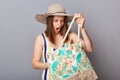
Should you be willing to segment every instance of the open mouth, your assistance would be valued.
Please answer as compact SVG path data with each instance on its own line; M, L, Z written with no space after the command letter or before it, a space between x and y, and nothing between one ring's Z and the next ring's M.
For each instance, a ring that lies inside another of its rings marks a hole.
M56 30L60 30L62 28L56 28Z
M61 28L56 28L56 30L57 30Z
M55 29L55 33L61 32L59 31L63 28L61 27L56 27Z

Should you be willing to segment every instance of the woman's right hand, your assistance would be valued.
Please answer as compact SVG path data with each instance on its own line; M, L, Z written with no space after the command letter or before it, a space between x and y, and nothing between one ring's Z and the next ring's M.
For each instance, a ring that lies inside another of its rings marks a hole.
M47 63L43 63L41 64L42 68L49 69L49 64Z
M49 64L47 63L45 63L41 62L42 55L43 51L42 53L44 45L44 41L41 33L40 35L38 35L36 39L35 44L33 55L32 62L32 67L35 69L48 69L49 68Z

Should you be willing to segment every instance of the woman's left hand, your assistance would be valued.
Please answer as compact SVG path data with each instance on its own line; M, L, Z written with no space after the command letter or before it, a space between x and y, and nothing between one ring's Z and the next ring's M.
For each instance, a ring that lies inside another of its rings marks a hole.
M85 17L81 14L77 14L76 12L75 16L75 19L78 25L78 28L79 26L81 30L84 26L85 21Z

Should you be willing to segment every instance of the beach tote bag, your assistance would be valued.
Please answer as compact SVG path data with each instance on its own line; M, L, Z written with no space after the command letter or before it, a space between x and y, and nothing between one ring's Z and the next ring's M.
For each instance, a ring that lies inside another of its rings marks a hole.
M82 48L81 42L73 43L74 44L68 43L64 43L66 37L68 33L69 32L72 25L75 19L75 17L74 15L72 22L71 22L69 27L63 40L61 43L59 48L49 54L50 57L48 58L48 62L50 65L50 71L52 79L50 80L96 80L97 78L97 76L90 62L90 61L87 56L85 52ZM78 40L80 35L80 32L79 27L78 29Z

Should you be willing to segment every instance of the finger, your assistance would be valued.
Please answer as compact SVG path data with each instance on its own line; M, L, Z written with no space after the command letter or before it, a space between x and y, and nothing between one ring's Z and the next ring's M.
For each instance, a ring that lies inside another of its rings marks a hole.
M47 62L47 68L50 68L50 66Z
M76 14L75 16L76 20L79 19L83 19L85 17L81 14Z
M74 42L72 38L70 41L70 44L73 44Z
M75 18L81 17L80 16L77 12L75 15Z

